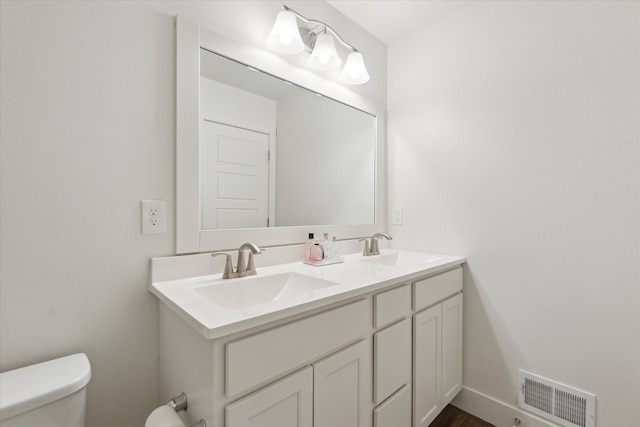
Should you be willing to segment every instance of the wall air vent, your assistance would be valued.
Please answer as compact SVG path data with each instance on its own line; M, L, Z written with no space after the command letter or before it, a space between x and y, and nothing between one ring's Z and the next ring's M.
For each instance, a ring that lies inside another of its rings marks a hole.
M519 382L518 405L522 408L566 427L595 427L595 395L578 390L519 369Z

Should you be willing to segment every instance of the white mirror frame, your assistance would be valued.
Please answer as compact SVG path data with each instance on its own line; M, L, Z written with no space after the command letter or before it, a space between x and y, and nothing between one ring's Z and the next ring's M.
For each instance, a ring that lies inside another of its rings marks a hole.
M334 84L307 70L297 67L266 50L244 45L189 20L177 16L176 74L176 254L183 254L235 249L245 242L251 242L264 247L300 244L305 240L308 233L329 233L342 240L369 236L380 231L385 231L386 216L383 207L384 198L379 184L382 182L381 133L384 111L377 111L342 85ZM199 151L199 120L200 51L201 47L247 64L306 88L373 114L376 118L375 207L375 224L353 225L327 225L215 230L201 230Z

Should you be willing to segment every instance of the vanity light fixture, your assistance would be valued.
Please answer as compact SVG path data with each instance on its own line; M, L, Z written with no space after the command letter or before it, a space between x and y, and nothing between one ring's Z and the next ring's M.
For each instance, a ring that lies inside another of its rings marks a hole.
M307 19L283 4L282 9L278 14L271 32L266 41L267 46L278 53L289 54L297 54L304 50L311 53L307 63L310 68L321 71L329 71L338 69L342 65L342 61L335 45L336 40L352 52L348 54L345 65L338 79L343 83L356 85L368 82L370 78L365 65L362 53L342 39L331 27L320 21Z

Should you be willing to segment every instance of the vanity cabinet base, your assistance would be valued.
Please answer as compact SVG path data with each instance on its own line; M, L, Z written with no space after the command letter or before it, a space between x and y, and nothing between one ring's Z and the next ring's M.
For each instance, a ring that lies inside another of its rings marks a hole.
M165 304L160 304L160 400L166 401L183 391L188 395L189 409L180 414L186 425L193 425L203 417L209 427L237 427L251 425L288 427L336 427L426 427L462 388L462 280L461 267L407 282L394 283L382 290L329 306L232 335L208 340ZM448 291L428 289L443 282ZM416 309L416 294L420 299Z

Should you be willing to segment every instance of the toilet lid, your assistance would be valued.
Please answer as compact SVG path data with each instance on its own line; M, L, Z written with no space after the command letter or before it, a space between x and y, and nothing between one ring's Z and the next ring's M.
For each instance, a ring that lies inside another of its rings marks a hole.
M91 378L91 370L89 360L85 354L80 353L1 373L0 374L0 421L4 420L45 405L70 395L86 386Z

